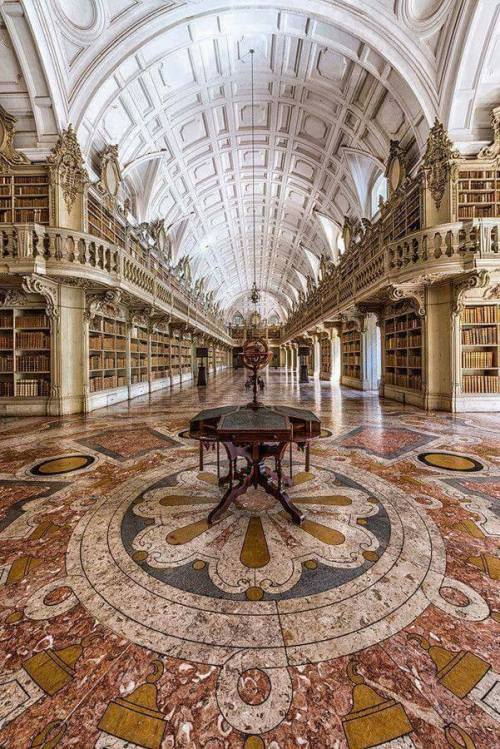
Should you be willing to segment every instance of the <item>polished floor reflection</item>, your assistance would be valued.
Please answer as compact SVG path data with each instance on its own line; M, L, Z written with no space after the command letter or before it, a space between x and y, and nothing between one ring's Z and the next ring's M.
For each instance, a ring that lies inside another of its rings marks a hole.
M36 747L187 749L302 749L392 747L491 749L497 744L500 723L499 592L500 418L491 414L429 414L376 396L317 382L299 386L294 375L276 370L267 374L265 401L311 408L322 418L323 435L312 448L311 471L305 471L303 453L295 451L291 498L307 515L299 529L267 494L252 489L211 528L205 518L219 498L214 453L207 456L203 472L199 470L197 445L183 435L191 415L202 408L248 400L242 371L219 374L204 389L178 388L83 416L0 420L0 746L9 749Z

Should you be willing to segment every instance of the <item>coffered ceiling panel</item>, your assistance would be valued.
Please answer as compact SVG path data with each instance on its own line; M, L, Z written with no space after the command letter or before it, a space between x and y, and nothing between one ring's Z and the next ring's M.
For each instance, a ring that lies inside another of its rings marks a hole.
M443 0L335 0L288 1L286 10L270 0L197 1L129 0L29 0L1 4L3 17L15 49L26 49L27 28L31 29L41 59L38 92L44 92L44 108L40 109L39 95L21 82L11 87L27 124L35 121L38 137L45 117L54 113L61 128L72 120L90 163L106 143L117 143L129 190L135 197L138 221L162 219L183 228L172 232L176 254L191 254L196 274L204 277L228 308L246 301L253 279L252 166L255 162L255 192L257 284L282 315L311 271L311 258L331 251L315 216L314 208L341 224L346 214L362 217L367 209L367 188L358 181L377 175L388 153L390 139L400 139L416 159L435 115L447 110L442 97L451 100L456 80L463 87L462 101L448 106L452 119L471 123L470 99L489 105L495 95L498 34L484 32L486 57L477 79L484 88L476 93L465 71L457 77L460 45L471 44L468 29L481 24L483 1ZM255 49L255 152L251 146L250 49ZM498 1L491 0L487 26L493 27ZM34 67L34 52L26 64ZM473 44L467 59L474 61Z

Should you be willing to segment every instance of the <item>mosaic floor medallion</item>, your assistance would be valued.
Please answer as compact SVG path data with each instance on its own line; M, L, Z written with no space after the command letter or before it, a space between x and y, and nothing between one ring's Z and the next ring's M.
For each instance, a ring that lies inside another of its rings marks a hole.
M441 452L430 452L426 453L422 453L417 456L419 461L430 467L448 470L448 471L471 472L475 472L483 470L484 466L478 461L468 456Z
M205 517L220 495L212 465L201 474L194 468L168 474L158 469L126 483L82 518L69 543L66 561L67 577L54 581L37 593L31 607L43 618L44 601L52 587L69 586L75 594L50 610L51 616L80 603L99 621L130 640L164 654L221 667L217 695L221 711L232 726L243 732L267 732L286 714L293 694L287 666L318 662L355 652L387 638L412 622L431 603L473 617L479 603L467 595L464 606L454 607L439 595L442 584L454 589L459 583L445 578L445 555L441 536L427 515L394 486L343 463L342 472L316 467L309 474L298 475L289 495L307 514L301 527L292 524L280 506L260 490L251 491L218 522L209 528ZM267 697L262 700L246 695L249 672L266 684Z
M37 476L54 475L58 475L70 473L84 469L88 467L95 462L95 457L88 455L70 455L59 457L52 459L46 460L36 465L30 469L30 473Z

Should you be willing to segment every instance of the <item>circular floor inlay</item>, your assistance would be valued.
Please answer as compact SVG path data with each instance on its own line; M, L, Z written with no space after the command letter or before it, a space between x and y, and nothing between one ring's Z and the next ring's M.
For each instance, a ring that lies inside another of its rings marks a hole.
M237 686L238 694L245 703L249 705L258 705L263 703L269 696L271 689L270 679L265 672L258 668L253 668L241 673Z
M203 475L195 467L173 471L161 466L142 475L140 487L133 476L88 511L69 542L66 571L76 596L98 620L102 619L118 634L158 652L220 666L240 652L262 653L262 663L250 662L240 673L255 665L284 679L287 664L315 662L352 653L361 641L366 648L408 625L426 608L433 597L444 602L439 593L445 569L444 544L429 515L390 482L344 463L341 472L335 467L312 466L308 480L287 489L291 498L307 515L302 527L293 524L279 503L262 504L262 509L240 497L240 507L232 506L219 521L209 527L206 515L220 499L220 488L206 478L215 476L214 465L207 465Z
M430 452L428 453L422 453L418 455L418 460L428 466L452 471L467 472L476 472L481 470L485 467L476 460L467 456L441 452Z
M62 457L49 459L42 462L33 467L30 472L35 475L41 476L48 475L57 475L69 473L84 469L91 465L95 460L94 456L86 455L69 455Z

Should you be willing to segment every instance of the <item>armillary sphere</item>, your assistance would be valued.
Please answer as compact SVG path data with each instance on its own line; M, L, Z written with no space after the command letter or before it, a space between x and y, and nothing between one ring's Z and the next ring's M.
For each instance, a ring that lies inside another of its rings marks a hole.
M267 342L261 338L255 338L246 341L243 348L243 363L248 369L255 370L255 369L259 370L265 367L269 363L270 354Z

